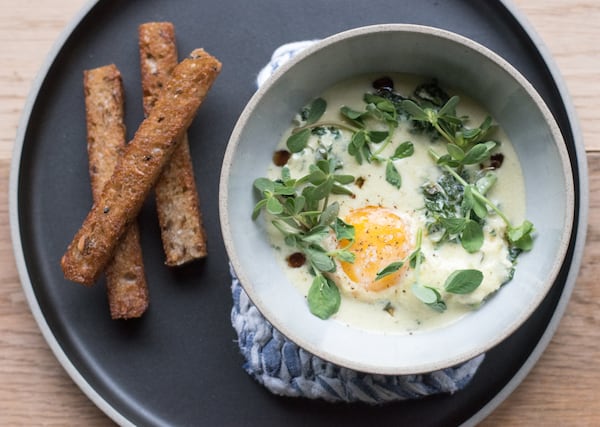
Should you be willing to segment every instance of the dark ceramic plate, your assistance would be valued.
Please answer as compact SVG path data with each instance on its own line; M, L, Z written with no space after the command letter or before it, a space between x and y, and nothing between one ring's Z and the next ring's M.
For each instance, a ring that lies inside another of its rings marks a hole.
M500 1L366 0L243 1L157 0L103 0L89 5L56 46L38 80L26 107L16 144L11 180L11 220L15 252L25 292L41 329L60 362L86 394L116 422L146 425L370 425L375 419L379 425L451 425L476 423L496 407L523 379L549 341L568 302L580 261L587 213L587 180L582 142L560 79L534 36L510 6ZM339 405L273 396L245 374L229 318L231 305L227 259L219 232L217 195L221 161L229 135L243 107L255 89L255 77L275 48L286 42L324 37L352 27L388 22L413 23L440 27L467 36L499 53L529 78L552 110L563 132L576 175L576 224L568 256L553 289L529 321L512 336L489 353L469 388L455 394L375 407L358 404ZM169 20L175 24L181 56L202 45L224 63L223 71L189 132L211 254L206 260L174 271L162 265L163 257L153 202L149 201L139 216L152 305L142 319L133 321L110 321L103 282L90 289L64 281L58 261L92 204L87 167L82 70L115 62L123 74L127 99L126 118L130 137L142 118L136 27L145 21Z

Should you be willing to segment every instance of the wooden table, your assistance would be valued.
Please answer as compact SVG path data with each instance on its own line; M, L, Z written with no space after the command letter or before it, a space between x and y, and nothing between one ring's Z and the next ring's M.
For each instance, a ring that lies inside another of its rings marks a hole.
M600 403L598 389L600 385L600 287L596 283L600 273L600 215L596 209L600 201L600 144L600 2L596 0L514 0L517 7L522 10L547 46L564 77L578 113L588 155L591 194L589 227L583 262L574 293L556 335L530 374L518 388L483 424L487 426L505 425L600 426ZM82 0L2 0L3 7L0 16L0 113L1 122L0 131L0 425L35 425L42 424L103 426L113 424L74 384L54 357L39 331L22 292L12 251L8 218L8 180L13 144L20 114L33 79L60 32L86 1Z

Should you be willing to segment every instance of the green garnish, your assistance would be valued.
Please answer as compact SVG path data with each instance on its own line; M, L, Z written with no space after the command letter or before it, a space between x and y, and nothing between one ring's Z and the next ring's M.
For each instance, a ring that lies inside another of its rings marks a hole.
M312 102L303 113L305 114L307 124L312 124L319 120L325 112L327 107L327 104L325 100L321 98L314 99Z
M325 320L338 311L341 303L341 298L339 290L334 282L327 277L321 274L317 274L314 279L309 290L307 298L309 307L311 313L320 318Z
M329 203L330 194L353 194L345 185L354 182L354 176L336 173L337 163L334 158L317 160L315 164L310 165L308 174L298 179L292 177L287 167L282 168L280 179L257 178L253 185L261 197L253 209L253 219L257 218L264 208L272 217L272 224L283 234L286 244L295 248L304 254L315 277L308 294L308 304L312 313L323 319L328 318L338 310L340 302L339 290L333 281L323 274L336 271L335 259L346 262L354 262L355 255L347 249L354 240L354 227L346 223L338 217L339 209L338 202ZM338 241L349 241L347 247L330 251L323 246L323 241L332 231Z
M466 217L473 215L481 221L488 215L488 208L497 214L507 226L506 236L509 243L513 246L524 251L528 251L532 249L534 228L532 223L526 219L521 225L513 225L499 207L483 194L478 188L477 184L470 184L453 168L449 165L444 163L439 163L441 156L431 149L429 152L432 158L439 164L441 168L453 178L459 184L464 188L461 208L465 213ZM475 231L473 226L469 234L469 238L476 236L479 240L479 231ZM467 246L473 248L472 242L468 242ZM489 188L489 186L479 186L483 189Z
M445 291L455 294L467 294L472 292L479 287L483 280L483 274L481 271L474 269L466 269L464 270L456 270L448 277L444 285Z
M443 235L439 237L439 241L457 238L468 253L477 252L483 243L483 226L489 210L495 212L505 223L507 227L506 238L511 245L521 250L531 250L533 242L532 235L534 229L532 223L527 220L519 226L514 226L499 208L485 194L495 184L496 176L491 172L475 176L474 182L469 182L465 166L480 164L488 160L498 145L496 141L485 139L495 128L489 115L477 128L467 128L465 118L456 116L456 107L460 100L456 95L446 99L438 94L429 99L444 100L441 106L425 102L423 107L412 100L401 100L401 105L409 115L411 120L432 126L446 141L446 154L439 154L433 149L428 150L431 156L448 177L439 180L439 192L430 184L424 189L425 203L430 219L429 232L443 230ZM420 93L427 93L426 87ZM452 178L457 184L451 183Z
M396 188L400 188L402 182L400 174L393 161L412 156L415 150L410 141L403 142L389 158L382 157L381 153L391 143L394 130L399 126L397 107L392 101L377 95L368 93L364 95L365 107L364 111L358 111L345 106L340 109L340 115L343 120L333 122L319 121L326 109L326 101L321 98L317 98L302 111L301 118L305 118L305 124L294 129L286 142L287 147L291 153L298 153L305 149L308 143L311 133L318 129L329 127L350 132L351 136L347 151L361 165L363 161L372 162L386 162L386 181ZM385 126L388 130L372 129L367 127L373 123Z
M472 166L488 162L500 144L489 137L495 128L490 117L486 117L478 127L467 127L468 118L457 115L456 108L460 101L458 96L449 96L433 82L417 86L411 99L400 95L389 88L363 95L364 109L341 107L338 120L322 120L328 104L324 99L318 97L300 111L300 124L292 131L285 144L291 153L301 153L307 148L312 136L318 136L317 146L310 149L314 154L314 162L308 166L308 172L303 177L292 177L288 168L284 165L279 179L257 178L253 184L260 197L251 214L255 220L263 209L269 214L274 227L282 233L286 244L303 253L314 278L308 293L307 300L310 312L322 319L327 319L338 311L341 302L340 291L328 274L336 271L336 261L353 263L356 255L351 251L355 236L354 227L339 218L339 203L329 201L332 195L354 196L348 185L359 181L352 175L341 173L342 162L333 155L329 139L320 139L324 135L330 135L332 140L338 140L342 132L349 133L348 154L359 164L365 162L376 163L385 168L385 181L398 190L402 185L402 177L396 161L411 157L416 149L411 141L402 142L387 156L395 132L402 122L410 126L411 132L426 132L433 141L445 141L443 154L431 148L428 153L443 173L436 182L428 182L422 188L427 219L426 230L428 238L435 242L458 242L469 253L479 252L484 242L484 228L488 215L496 214L505 222L510 258L514 263L520 252L532 250L534 226L527 219L521 225L513 225L499 207L486 196L497 180L493 167L476 169ZM443 287L438 288L422 282L420 276L421 265L426 261L422 249L423 230L418 228L415 248L405 259L394 261L377 272L375 280L379 280L407 266L414 271L413 295L439 313L447 309L443 294L467 294L476 290L483 282L483 272L474 269L456 270L446 280ZM333 232L338 242L346 242L345 247L329 250L324 242Z
M397 261L391 263L382 269L378 272L377 272L375 280L379 280L389 275L394 273L404 266L405 262L403 261Z

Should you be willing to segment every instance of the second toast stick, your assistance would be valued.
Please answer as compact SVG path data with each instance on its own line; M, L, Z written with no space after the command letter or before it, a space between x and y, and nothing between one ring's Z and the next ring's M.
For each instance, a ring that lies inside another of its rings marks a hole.
M87 144L92 191L94 200L99 200L103 187L110 179L126 142L124 118L124 96L121 75L116 66L112 64L84 71L84 85L86 112ZM137 221L134 220L119 243L106 269L106 281L110 312L113 319L124 319L140 317L145 311L148 305L148 291L144 269Z
M181 265L207 255L206 238L188 143L186 133L175 150L169 162L165 167L155 186L156 203L163 245L166 258L165 264L171 266ZM152 109L162 88L170 76L178 61L174 27L170 22L150 22L139 26L139 45L144 112L147 116Z

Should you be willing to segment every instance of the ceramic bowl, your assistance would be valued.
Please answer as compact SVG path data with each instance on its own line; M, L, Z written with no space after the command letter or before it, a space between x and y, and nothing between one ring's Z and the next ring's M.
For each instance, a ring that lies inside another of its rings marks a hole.
M265 318L284 335L306 350L330 362L359 371L382 374L410 374L428 372L456 365L480 354L496 345L518 328L533 312L553 285L563 261L570 237L574 212L572 171L563 139L550 112L531 84L505 60L474 41L443 30L415 25L390 24L358 28L331 36L306 49L276 71L254 95L242 113L232 133L223 162L220 189L220 219L227 252L244 289ZM253 179L265 175L275 148L289 126L291 118L305 105L335 83L358 74L400 72L437 78L442 86L462 91L483 105L505 131L515 148L522 166L526 190L526 215L536 226L535 248L521 256L513 279L483 305L449 326L413 334L372 332L346 326L334 319L322 320L309 312L305 298L287 278L270 244L261 221L253 221L250 215L258 198L252 187Z

